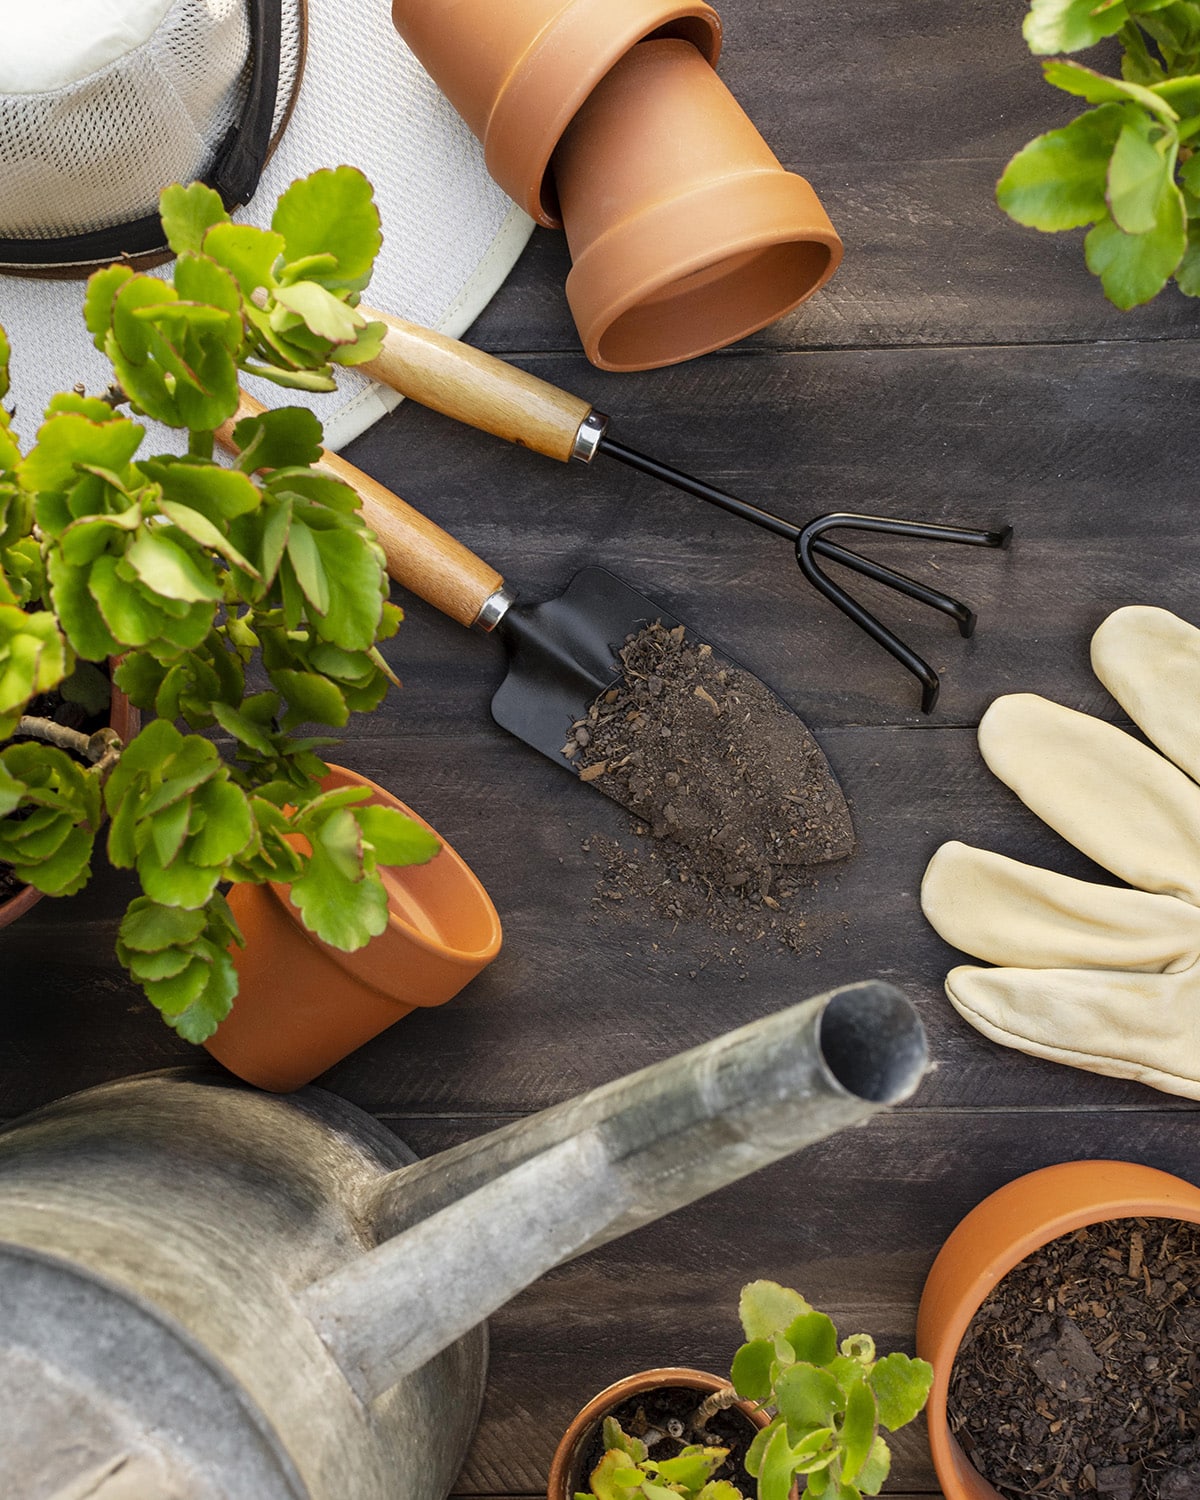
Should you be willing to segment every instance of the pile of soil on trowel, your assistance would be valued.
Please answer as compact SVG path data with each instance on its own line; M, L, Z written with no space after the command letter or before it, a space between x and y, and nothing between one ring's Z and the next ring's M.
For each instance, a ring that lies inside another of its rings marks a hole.
M702 920L719 932L754 939L773 938L797 950L811 945L803 918L790 909L796 895L811 882L811 868L848 857L856 845L849 811L824 755L803 722L754 677L687 636L682 625L669 630L656 622L627 639L620 653L622 679L590 706L587 715L576 723L562 752L580 766L580 775L634 815L636 832L651 837L654 846L633 851L598 836L584 846L604 857L598 900L612 904L628 897L646 899L659 916L675 921Z

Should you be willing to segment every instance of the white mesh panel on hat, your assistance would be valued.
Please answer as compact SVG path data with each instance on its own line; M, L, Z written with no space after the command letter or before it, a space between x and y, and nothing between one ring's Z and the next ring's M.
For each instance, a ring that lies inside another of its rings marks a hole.
M488 177L480 146L393 30L387 0L309 0L306 69L295 111L253 201L236 219L266 225L276 197L292 180L318 168L347 163L359 167L373 183L382 219L384 243L363 302L457 336L469 325L506 277L534 225ZM112 376L109 365L93 347L81 317L83 284L0 276L0 320L12 343L14 426L24 445L30 443L50 394L81 382L98 393ZM267 405L305 404L324 422L329 447L340 447L397 404L397 396L351 370L338 371L338 393L314 397L284 390L259 380L246 386ZM180 450L178 435L150 423L157 448Z
M0 159L2 174L0 217L6 237L38 238L84 233L152 213L164 183L202 174L236 115L244 89L250 35L242 0L176 0L147 40L82 78L45 93L0 93Z

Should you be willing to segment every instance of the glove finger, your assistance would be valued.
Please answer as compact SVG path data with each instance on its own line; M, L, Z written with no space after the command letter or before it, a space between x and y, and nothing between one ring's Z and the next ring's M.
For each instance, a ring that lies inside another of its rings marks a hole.
M1113 1077L1131 1079L1172 1094L1200 1100L1200 1010L1196 975L1113 976L1066 969L1036 971L959 967L946 976L946 994L960 1015L988 1038L1032 1055Z
M1162 755L1110 724L1033 695L1017 694L995 699L979 725L979 746L987 764L1040 818L1096 862L1141 890L1177 895L1194 904L1200 901L1200 787Z
M1200 782L1200 738L1197 734L1197 714L1200 709L1200 630L1164 609L1146 606L1130 606L1111 613L1092 637L1091 660L1096 676L1153 743L1194 779Z
M1154 973L1189 967L1200 953L1200 910L1168 896L1089 883L1020 863L1001 855L951 841L934 852L921 886L921 907L936 932L954 946L989 963L1030 968L1087 968Z

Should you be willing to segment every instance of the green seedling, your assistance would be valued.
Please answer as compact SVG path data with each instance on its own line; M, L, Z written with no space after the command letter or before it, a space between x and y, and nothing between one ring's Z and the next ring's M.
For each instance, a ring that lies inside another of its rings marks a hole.
M1037 137L1010 161L996 188L999 206L1019 223L1052 233L1091 225L1084 244L1086 262L1112 302L1125 310L1151 300L1172 279L1185 295L1200 296L1200 58L1200 0L1031 0L1023 32L1032 53L1053 58L1042 65L1048 83L1093 105L1065 127ZM1111 77L1059 55L1078 52L1113 36L1121 46L1120 77Z
M729 1449L690 1443L670 1457L655 1461L650 1458L648 1443L625 1433L615 1419L609 1417L603 1423L604 1455L590 1477L590 1490L576 1494L575 1500L656 1500L743 1500L740 1490L726 1481L713 1480L712 1476L726 1459Z
M860 1500L861 1496L878 1494L889 1472L892 1456L880 1429L893 1433L914 1419L925 1406L934 1374L928 1362L895 1352L877 1359L874 1339L861 1333L840 1340L831 1318L815 1309L796 1291L762 1279L742 1288L738 1310L747 1342L736 1352L731 1371L732 1390L717 1391L700 1403L681 1434L699 1439L677 1455L688 1460L678 1480L665 1471L675 1458L651 1462L648 1455L663 1439L659 1433L652 1444L626 1435L611 1418L604 1423L605 1456L590 1477L590 1491L574 1500L666 1500L674 1494L701 1500L746 1500L741 1491L726 1481L710 1480L729 1450L702 1446L708 1420L739 1398L755 1404L770 1418L748 1447L743 1465L757 1483L757 1500L788 1500L794 1485L805 1500Z
M351 713L376 707L395 678L378 646L399 626L380 546L359 515L358 495L319 467L322 427L309 411L290 407L239 421L232 431L237 454L227 467L213 460L215 431L236 416L242 372L305 391L334 390L333 368L373 357L385 331L356 310L382 238L370 183L351 167L338 167L295 182L278 200L270 230L232 224L216 193L201 184L168 187L159 207L175 260L170 279L140 275L125 263L100 270L87 282L83 319L116 378L102 397L69 390L52 398L32 448L24 454L0 404L0 738L15 741L0 752L0 855L23 881L52 896L76 893L89 878L95 844L106 825L110 863L136 871L141 888L119 927L118 956L171 1026L192 1042L208 1037L228 1011L238 984L228 948L242 939L222 891L231 882L287 881L309 930L344 951L360 947L386 927L388 902L379 867L427 861L439 848L432 834L394 811L364 805L366 790L321 791L327 768L318 752L335 741L300 726L344 727ZM116 684L155 719L126 745L109 729L87 736L28 711L35 697L56 688L69 698L107 697L101 673L111 661ZM141 415L187 431L187 455L146 454ZM0 329L0 402L8 391L8 344ZM233 743L228 760L219 755L212 732Z

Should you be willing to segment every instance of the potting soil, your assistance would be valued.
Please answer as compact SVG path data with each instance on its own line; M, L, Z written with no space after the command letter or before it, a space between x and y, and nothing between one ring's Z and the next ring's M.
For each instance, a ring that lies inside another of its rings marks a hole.
M711 1479L729 1481L747 1497L757 1494L756 1482L744 1467L744 1457L758 1429L738 1408L718 1410L698 1431L693 1424L707 1393L687 1388L669 1387L642 1392L619 1405L611 1412L625 1433L648 1443L648 1457L659 1462L677 1456L685 1446L697 1443L728 1448L728 1455ZM584 1449L579 1474L574 1476L581 1490L586 1490L588 1477L604 1455L601 1423Z
M689 637L682 626L669 630L655 622L627 640L620 654L622 677L572 728L562 752L580 766L580 776L634 814L634 832L652 842L633 851L599 834L585 842L585 850L601 855L600 904L618 905L627 898L645 903L669 921L698 921L741 940L772 940L800 950L811 938L794 900L810 881L812 868L848 857L856 844L849 810L820 747L801 720L752 675L715 655L710 647Z
M976 1469L1005 1497L1098 1495L1103 1500L1200 1500L1200 1226L1164 1219L1120 1219L1086 1227L1052 1242L1012 1270L977 1314L963 1339L952 1374L948 1410L951 1429Z

